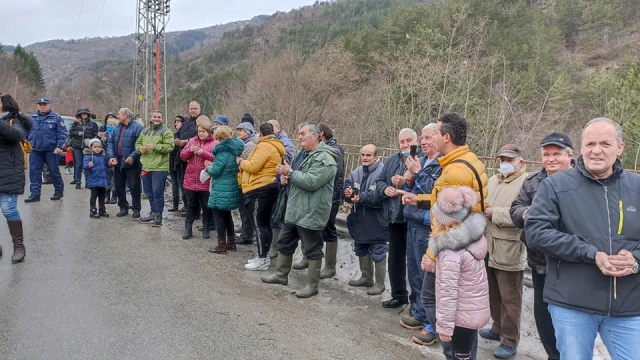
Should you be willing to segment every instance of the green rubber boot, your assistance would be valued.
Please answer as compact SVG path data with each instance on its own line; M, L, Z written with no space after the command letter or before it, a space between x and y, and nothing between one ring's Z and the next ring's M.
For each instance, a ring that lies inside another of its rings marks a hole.
M370 255L368 255L363 257L359 257L359 262L361 273L362 273L360 278L356 280L350 280L348 284L355 287L371 287L374 285L373 274L373 263Z
M337 250L338 246L337 242L326 242L325 259L325 265L321 272L320 278L324 279L333 277L336 273Z
M309 264L309 262L307 258L306 259L306 254L303 243L301 240L301 249L303 256L303 257L300 261L300 262L293 264L293 269L300 270L302 270L308 268Z
M299 298L308 298L318 294L318 287L320 279L321 267L322 260L308 260L308 272L307 285L302 289L296 292L296 296Z
M387 263L386 259L374 264L375 274L375 285L367 290L368 295L378 295L382 294L385 290L385 283L387 268Z
M277 258L278 254L277 243L281 229L279 228L273 228L272 231L273 236L268 255L271 259Z
M293 257L292 255L284 255L281 253L279 253L277 258L276 269L274 273L270 275L261 277L261 280L266 283L275 284L288 285L288 276L291 269Z

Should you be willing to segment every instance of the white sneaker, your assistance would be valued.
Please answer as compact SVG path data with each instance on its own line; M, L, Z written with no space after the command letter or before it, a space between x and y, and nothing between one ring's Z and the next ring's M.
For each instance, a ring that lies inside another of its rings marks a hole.
M257 254L255 257L248 260L247 263L248 264L250 264L258 260L259 260L259 256Z
M269 271L270 261L269 257L265 257L267 258L259 258L253 262L245 265L245 269L253 271Z

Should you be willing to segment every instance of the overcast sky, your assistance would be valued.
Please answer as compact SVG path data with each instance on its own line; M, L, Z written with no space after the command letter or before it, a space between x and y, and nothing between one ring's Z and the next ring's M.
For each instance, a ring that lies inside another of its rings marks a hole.
M2 16L4 20L0 22L0 43L14 45L18 44L27 45L36 42L54 39L68 39L89 37L126 35L135 32L136 0L8 0L2 7ZM279 11L287 11L306 5L313 4L315 0L172 0L169 27L169 31L194 29L241 20L246 20L258 15L269 15ZM103 2L104 8L101 13Z

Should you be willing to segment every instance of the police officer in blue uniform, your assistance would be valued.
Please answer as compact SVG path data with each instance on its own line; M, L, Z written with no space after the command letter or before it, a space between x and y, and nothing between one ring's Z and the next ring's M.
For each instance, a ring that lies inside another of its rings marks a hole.
M28 139L33 149L29 156L30 196L24 201L28 203L40 201L41 188L42 184L42 173L44 164L47 164L55 190L51 200L61 200L64 190L64 183L59 168L61 154L68 137L67 129L62 118L57 114L51 110L51 102L49 98L44 97L38 99L38 112L31 114L33 126L28 136Z

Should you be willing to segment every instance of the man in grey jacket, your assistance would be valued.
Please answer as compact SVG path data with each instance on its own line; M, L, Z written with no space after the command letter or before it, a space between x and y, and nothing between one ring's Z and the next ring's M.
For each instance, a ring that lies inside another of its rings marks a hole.
M519 228L524 228L526 215L541 182L548 177L558 172L570 169L572 165L572 151L573 143L568 135L560 132L553 132L543 138L540 144L543 165L543 169L528 176L525 180L515 201L514 200L510 209L510 215L514 225ZM549 360L560 360L556 345L555 333L551 317L548 311L547 304L543 298L543 291L546 275L546 262L544 252L528 248L527 253L528 264L532 270L532 279L534 291L534 316L541 343L545 349ZM521 239L526 245L526 239L523 231Z
M575 168L558 173L542 182L526 216L525 230L528 246L546 253L547 273L544 290L544 300L548 302L556 333L557 347L562 360L592 359L596 334L600 334L613 359L636 359L640 353L640 280L638 264L640 257L640 175L625 171L617 158L624 150L621 126L610 119L600 118L590 121L583 130L581 153Z

